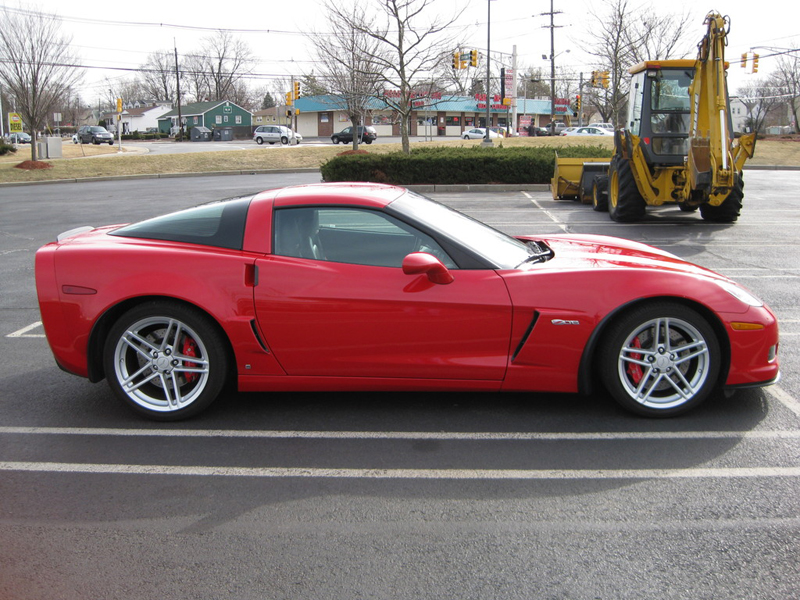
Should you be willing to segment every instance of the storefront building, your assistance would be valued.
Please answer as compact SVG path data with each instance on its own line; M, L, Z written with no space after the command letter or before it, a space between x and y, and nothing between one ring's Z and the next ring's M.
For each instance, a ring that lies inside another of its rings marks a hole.
M413 108L409 125L409 135L416 137L460 137L470 128L486 126L486 97L468 97L439 94L433 97L417 97L412 100ZM297 132L306 137L328 137L352 124L341 98L332 95L301 97L295 101ZM519 135L528 135L530 127L543 127L550 123L550 99L517 99L516 120L511 106L505 106L499 98L491 98L489 108L489 127L509 127ZM371 99L363 119L364 124L375 128L379 136L400 136L400 115L381 99ZM556 120L564 120L567 110L557 111Z

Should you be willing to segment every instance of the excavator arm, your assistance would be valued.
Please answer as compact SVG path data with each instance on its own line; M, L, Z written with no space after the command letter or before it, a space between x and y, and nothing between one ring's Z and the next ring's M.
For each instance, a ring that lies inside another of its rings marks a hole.
M687 195L702 195L712 205L720 205L734 188L736 179L746 160L752 156L755 145L755 138L753 134L740 138L735 144L733 133L729 128L729 104L725 70L724 54L729 30L729 19L713 12L707 15L704 23L708 31L699 44L694 77L689 90L691 104L689 140L689 150L687 158Z

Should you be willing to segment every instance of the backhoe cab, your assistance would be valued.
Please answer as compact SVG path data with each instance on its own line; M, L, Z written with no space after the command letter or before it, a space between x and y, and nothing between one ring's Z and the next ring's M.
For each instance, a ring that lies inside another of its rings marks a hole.
M565 159L557 159L553 188L554 197L563 197L576 194L584 202L591 201L595 210L608 210L612 220L630 223L643 217L647 206L675 203L684 211L699 210L705 220L728 223L737 221L742 204L743 194L742 167L753 154L756 134L750 134L734 139L731 123L725 71L724 50L729 21L715 12L706 16L707 33L698 46L697 60L648 61L633 67L626 127L615 132L615 151L605 173L597 174L598 164L585 160L584 171L571 173L579 183L571 187L564 183L568 165L563 165L559 176L559 163Z

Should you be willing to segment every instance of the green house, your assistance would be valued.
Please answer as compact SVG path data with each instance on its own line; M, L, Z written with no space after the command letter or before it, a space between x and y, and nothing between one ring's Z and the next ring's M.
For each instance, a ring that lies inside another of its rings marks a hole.
M252 133L252 113L231 101L219 101L201 102L184 105L180 109L180 116L187 134L192 127L202 126L212 130L232 128L234 137L250 137ZM159 132L173 135L180 127L179 120L179 109L176 108L158 118Z

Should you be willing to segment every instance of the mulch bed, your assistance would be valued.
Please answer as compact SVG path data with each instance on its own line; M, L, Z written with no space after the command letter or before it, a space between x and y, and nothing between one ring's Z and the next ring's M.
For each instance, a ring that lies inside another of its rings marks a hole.
M27 160L14 166L16 168L26 170L30 170L47 169L52 168L52 165L49 163L41 161L35 161Z

